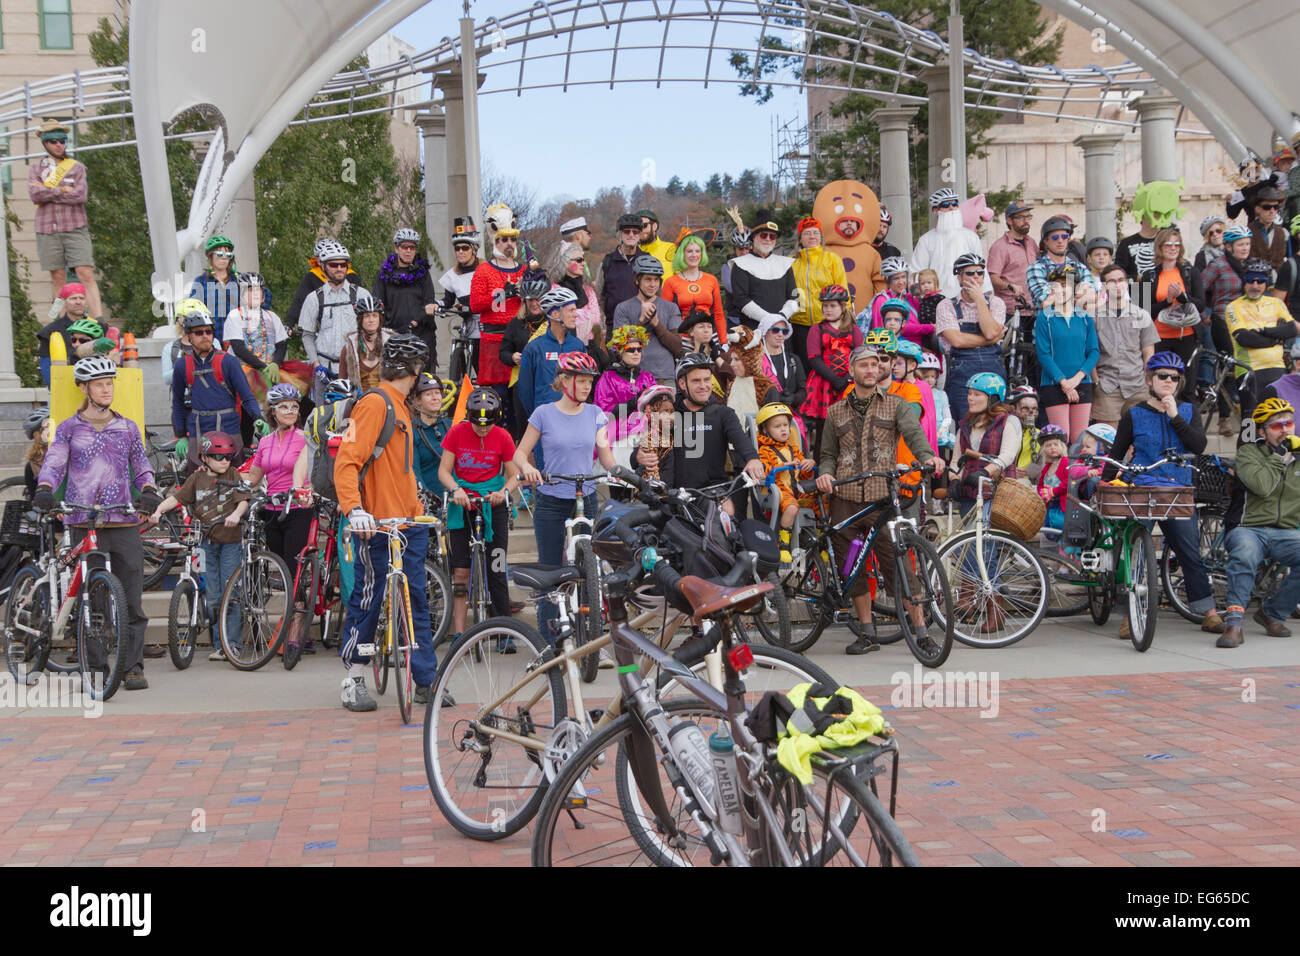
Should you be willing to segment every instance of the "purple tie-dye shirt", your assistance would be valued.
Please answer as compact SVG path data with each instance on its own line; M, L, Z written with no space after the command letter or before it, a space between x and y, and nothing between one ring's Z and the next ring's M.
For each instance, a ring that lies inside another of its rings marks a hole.
M67 479L64 501L70 505L117 505L133 500L133 493L155 483L136 423L114 412L115 417L100 431L76 413L59 424L40 471L38 482L56 489ZM140 517L121 511L104 515L104 522L132 524L138 523ZM81 524L87 520L87 512L79 511L67 516L70 524Z

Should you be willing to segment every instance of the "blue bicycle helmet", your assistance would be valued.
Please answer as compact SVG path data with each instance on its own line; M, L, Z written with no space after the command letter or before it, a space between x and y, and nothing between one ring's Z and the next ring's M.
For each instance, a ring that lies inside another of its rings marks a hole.
M1165 369L1177 371L1180 375L1185 373L1186 369L1183 360L1177 353L1170 351L1162 351L1154 354L1147 362L1145 368L1149 372Z
M909 340L900 338L897 341L895 353L904 357L912 359L917 362L919 366L923 358L922 350L919 345Z
M1004 400L1006 392L1006 382L1000 375L990 372L981 372L971 377L967 383L967 389L982 392L999 402Z

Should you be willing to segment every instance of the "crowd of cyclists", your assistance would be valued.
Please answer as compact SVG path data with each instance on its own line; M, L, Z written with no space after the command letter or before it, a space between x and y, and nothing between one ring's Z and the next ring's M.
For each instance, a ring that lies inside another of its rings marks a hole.
M240 563L240 529L255 492L289 502L265 522L265 543L294 576L319 502L332 498L343 560L342 706L374 710L366 682L390 554L381 527L438 508L449 531L453 638L465 630L472 509L484 508L490 607L500 616L519 612L509 593L511 508L526 495L540 563L559 567L578 489L553 477L630 468L671 488L707 488L741 473L780 492L774 515L742 492L723 503L728 516L770 518L788 568L795 520L803 509L826 510L833 524L888 494L884 477L844 483L842 479L920 462L935 475L908 505L914 514L948 496L963 515L987 501L992 480L1026 483L1044 500L1047 526L1059 529L1068 504L1123 476L1114 459L1141 466L1208 448L1200 388L1231 367L1211 402L1224 436L1236 436L1236 507L1228 519L1226 600L1216 601L1194 515L1158 522L1183 571L1188 604L1221 647L1238 647L1258 564L1300 565L1300 441L1293 432L1300 374L1290 372L1300 267L1290 232L1300 232L1290 149L1279 149L1271 172L1256 177L1199 228L1204 245L1190 260L1179 225L1143 211L1139 231L1116 245L1104 237L1079 237L1067 216L1049 216L1032 239L1033 207L1018 201L1004 210L1007 230L985 254L962 251L941 269L914 269L888 242L888 210L873 244L881 263L870 288L849 288L813 216L799 221L792 256L776 252L782 232L766 210L728 236L732 254L717 273L708 271L715 231L685 229L669 243L651 209L619 216L616 248L598 260L585 218L563 222L555 260L544 270L504 203L487 208L483 237L471 217L455 220L452 267L435 280L414 229L401 228L372 288L365 288L341 242L321 238L282 321L262 276L235 269L232 241L217 235L206 244L209 266L174 310L177 326L163 357L176 455L188 461L180 482L161 487L138 427L111 408L123 344L116 331L86 313L85 288L65 285L61 317L43 330L42 369L49 376L49 337L63 335L83 404L51 429L38 409L28 421L27 492L36 511L75 505L116 507L98 521L99 539L127 596L130 632L122 663L126 690L147 688L141 525L186 507L202 527L210 600L222 592ZM431 632L425 585L426 529L407 524L404 561L417 637ZM1268 635L1283 636L1300 600L1300 575L1293 574L1253 617ZM850 655L879 648L865 576L851 590L858 623ZM459 327L461 381L437 376L439 325ZM1135 485L1194 486L1191 468L1177 459L1133 478ZM418 640L411 666L420 702L438 671L432 640ZM956 210L957 194L943 188L929 198L936 221ZM835 534L843 553L867 527L845 526ZM893 566L887 534L873 544L881 567ZM291 337L300 336L305 362L288 358ZM556 609L543 603L538 621L545 635ZM62 520L80 530L87 516L71 509Z

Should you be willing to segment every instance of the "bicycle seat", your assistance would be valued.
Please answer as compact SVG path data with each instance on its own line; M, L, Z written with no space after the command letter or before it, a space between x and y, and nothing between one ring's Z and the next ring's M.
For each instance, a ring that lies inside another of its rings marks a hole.
M694 620L698 623L723 611L745 612L756 606L764 596L774 590L774 585L768 582L731 587L720 585L692 575L681 577L677 587L694 609Z
M154 449L160 452L169 452L175 449L178 439L172 439L172 440L160 442L154 442L153 445Z
M582 571L575 566L555 567L544 565L512 565L510 567L515 583L528 590L535 592L549 590L562 584L581 579Z

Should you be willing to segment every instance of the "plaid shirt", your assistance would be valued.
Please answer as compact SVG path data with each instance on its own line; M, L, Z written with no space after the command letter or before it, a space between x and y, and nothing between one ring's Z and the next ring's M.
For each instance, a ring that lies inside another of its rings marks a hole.
M42 184L58 164L49 155L29 168L28 191L31 199L36 205L35 228L36 234L48 234L71 231L88 225L85 207L87 196L87 175L85 166L76 160L73 167L61 182L58 188L47 188ZM68 192L62 192L66 186Z
M1228 304L1242 295L1244 291L1242 281L1225 256L1220 256L1207 263L1201 274L1202 283L1208 297L1211 314L1222 319Z
M1053 262L1048 255L1044 254L1028 266L1026 274L1026 284L1034 309L1040 309L1050 289L1050 284L1047 279L1048 271ZM1090 283L1099 294L1104 290L1088 268L1072 256L1067 254L1065 261L1074 264L1078 272L1077 282Z

